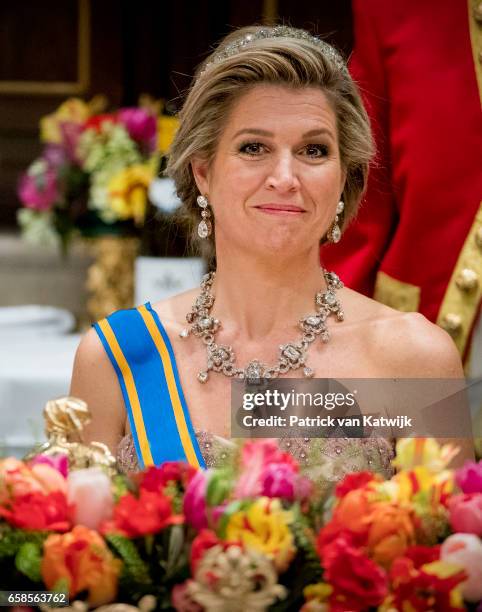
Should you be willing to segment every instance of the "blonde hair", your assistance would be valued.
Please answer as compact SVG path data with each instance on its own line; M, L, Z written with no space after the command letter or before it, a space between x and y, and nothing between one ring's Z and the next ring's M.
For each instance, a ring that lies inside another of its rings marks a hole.
M200 210L196 201L199 194L191 168L191 160L195 156L210 163L215 155L217 145L233 106L251 87L261 84L283 85L292 88L319 87L327 97L336 114L341 164L346 172L346 180L342 196L346 208L341 219L344 227L354 217L366 187L369 165L374 153L374 147L368 118L356 86L351 78L341 57L331 46L302 30L285 27L268 28L260 26L250 26L239 29L225 37L214 51L198 69L182 109L179 114L180 125L170 149L166 172L175 182L177 193L182 203L178 217L187 224L193 243L198 241L196 229L200 219ZM208 258L214 254L214 230L208 240L199 240L200 251Z

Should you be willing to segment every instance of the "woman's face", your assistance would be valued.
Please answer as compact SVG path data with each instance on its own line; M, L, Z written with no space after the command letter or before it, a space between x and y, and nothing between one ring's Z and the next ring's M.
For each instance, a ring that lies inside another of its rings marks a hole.
M254 250L260 254L270 252L291 255L313 248L318 249L319 240L332 224L345 180L345 175L340 159L335 115L324 93L318 88L291 89L274 85L259 85L249 90L234 106L220 139L215 156L210 165L198 160L191 162L199 191L207 196L214 213L217 252L226 247Z

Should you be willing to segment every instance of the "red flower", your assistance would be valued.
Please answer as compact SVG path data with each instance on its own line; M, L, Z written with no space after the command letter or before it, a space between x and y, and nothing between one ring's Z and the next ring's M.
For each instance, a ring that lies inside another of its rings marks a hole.
M390 573L390 580L392 585L393 599L393 607L398 610L410 609L416 612L428 612L432 610L442 610L446 612L454 612L466 609L451 604L451 591L467 577L463 570L444 578L424 570L423 566L417 567L417 563L423 563L423 557L427 558L427 564L433 561L433 556L437 561L439 552L437 549L431 556L427 547L411 547L408 554L415 559L405 556L395 560L392 565Z
M368 483L375 480L378 480L376 476L372 473L368 471L357 472L348 474L344 477L342 481L337 484L335 491L336 496L340 498L344 496L349 492L353 490L363 488Z
M357 534L346 529L335 520L331 520L321 529L318 535L316 544L317 552L321 559L323 565L323 559L325 554L325 550L335 542L340 536L349 544L356 547L363 547L366 543L366 534Z
M129 493L121 497L119 503L115 506L113 519L104 523L100 529L103 534L112 532L119 533L127 537L137 537L156 533L173 524L178 524L184 522L184 517L180 515L173 515L170 498L162 494L141 489L139 498Z
M404 557L405 557L412 561L414 567L418 569L425 564L431 563L440 559L440 545L430 547L428 546L415 545L407 548L404 553Z
M387 576L384 570L377 565L360 550L352 546L342 535L324 549L323 565L325 569L324 578L334 589L330 599L330 610L364 610L371 607L380 605L388 594Z
M145 472L140 475L139 487L143 489L154 492L162 492L165 486L170 482L180 483L184 489L198 470L185 462L177 461L164 462L160 467L151 466Z
M16 527L29 530L49 530L63 532L70 530L69 516L70 508L65 495L59 491L55 491L47 494L39 492L32 492L18 497L13 500L6 506L0 506L0 516L2 516L10 523Z
M324 554L324 549L337 539L341 535L352 545L358 547L365 546L367 542L373 508L366 490L364 489L353 489L345 494L339 501L334 510L332 519L322 528L318 535L317 544L317 550L319 555L323 558Z
M92 117L87 120L85 124L84 128L87 129L91 128L98 132L100 132L104 123L116 123L117 119L115 115L111 114L100 114Z
M191 548L190 560L191 574L194 576L196 570L199 562L203 557L207 550L221 543L216 534L212 531L208 529L203 529L193 540Z

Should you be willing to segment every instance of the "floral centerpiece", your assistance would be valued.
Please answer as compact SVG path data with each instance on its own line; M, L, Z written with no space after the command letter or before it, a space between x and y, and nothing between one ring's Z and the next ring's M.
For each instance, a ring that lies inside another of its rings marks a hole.
M97 239L90 242L94 263L88 271L86 287L90 295L86 305L90 321L98 320L115 310L132 306L134 290L134 262L138 251L140 232L146 220L149 208L148 192L150 185L159 173L162 162L177 127L177 119L160 113L160 105L144 95L140 107L124 108L112 113L100 112L106 102L98 97L88 103L76 98L65 101L57 110L40 121L41 139L44 145L41 155L32 163L19 181L18 194L23 206L17 216L24 237L32 242L47 244L60 244L64 255L74 235Z
M176 118L157 114L155 107L145 96L141 107L123 108L113 113L99 113L105 102L100 96L88 103L76 98L67 99L54 113L40 119L41 140L44 145L41 154L30 166L20 180L18 194L23 207L17 216L25 238L39 242L56 242L59 238L64 249L75 232L90 236L110 234L122 235L134 233L144 222L148 203L147 194L149 186L158 173L160 160L170 144L177 125Z
M303 473L292 456L281 451L275 441L248 441L241 446L234 462L221 469L197 470L181 462L168 462L127 477L95 467L72 469L66 456L40 454L25 462L10 458L0 461L0 566L3 584L10 590L57 590L92 608L118 601L148 609L188 611L296 610L345 612L363 610L402 611L482 609L482 463L469 462L456 472L445 468L455 452L449 447L440 448L433 439L399 441L397 448L397 474L388 482L369 472L346 475L329 499L317 499L314 485Z

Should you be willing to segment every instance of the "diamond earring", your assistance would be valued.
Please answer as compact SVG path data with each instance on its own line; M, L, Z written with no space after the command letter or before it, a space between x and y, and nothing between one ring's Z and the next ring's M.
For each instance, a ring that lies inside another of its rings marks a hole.
M209 203L206 197L200 194L197 198L197 203L201 209L201 216L202 218L198 226L197 230L198 236L202 239L206 239L211 233L212 229L212 225L210 221L211 214L208 209Z
M328 232L328 240L333 243L338 243L341 238L341 230L338 224L339 219L339 215L343 214L344 208L344 202L340 201L337 206L336 211L336 215L333 224L331 228Z

